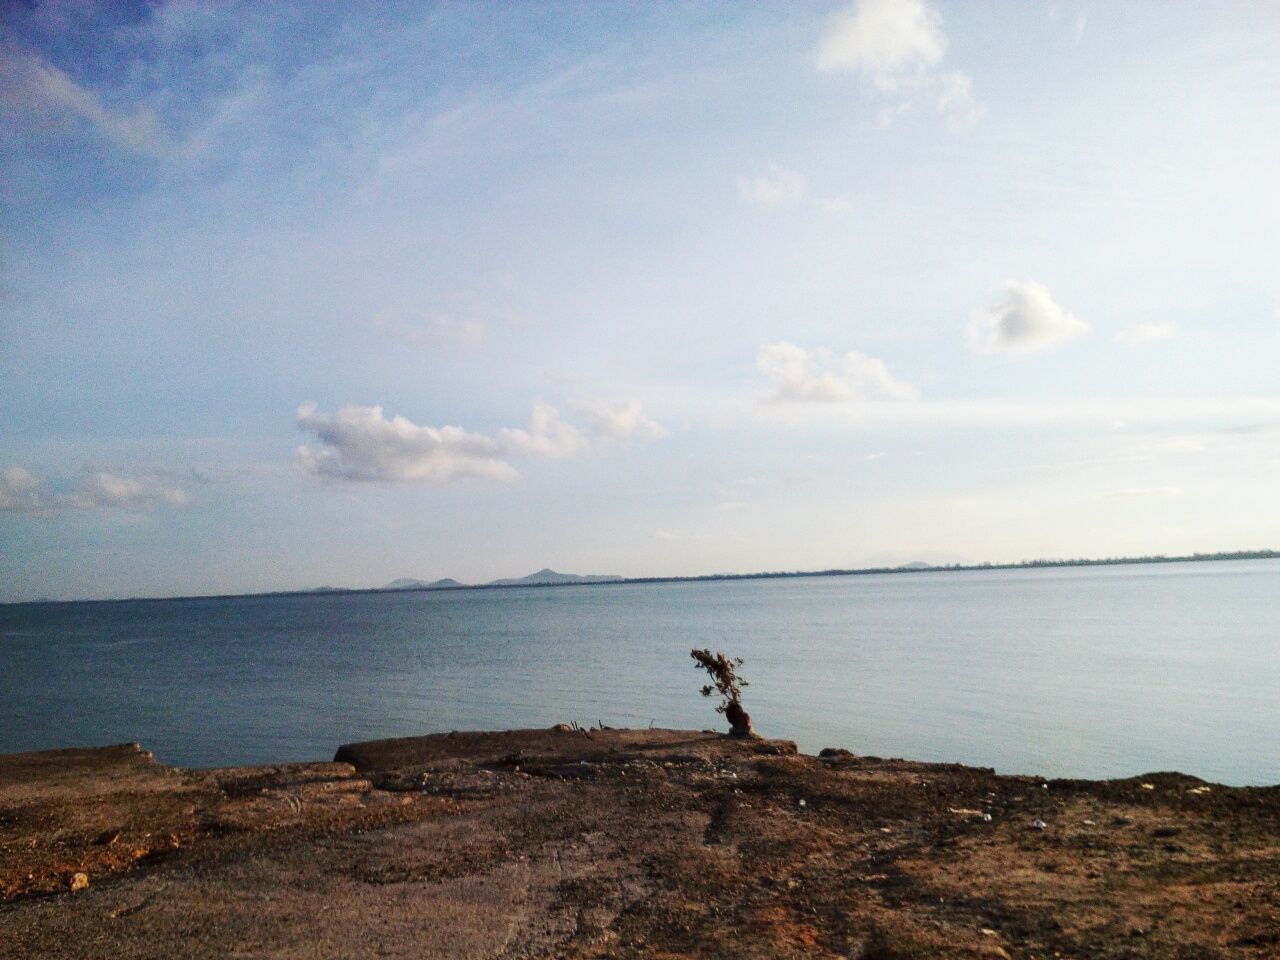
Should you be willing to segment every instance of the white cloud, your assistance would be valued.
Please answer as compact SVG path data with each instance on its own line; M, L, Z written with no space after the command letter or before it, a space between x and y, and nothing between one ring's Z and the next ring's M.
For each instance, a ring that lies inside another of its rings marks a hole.
M949 72L938 76L933 86L937 110L948 118L948 123L954 128L961 128L974 122L981 116L985 108L973 95L972 80L968 75L961 72Z
M442 348L475 348L483 342L487 334L487 325L479 319L448 314L436 314L415 320L378 318L371 323L376 328L386 330L408 343L418 346L434 349Z
M978 117L982 108L973 97L971 78L960 71L938 72L948 47L941 14L928 0L857 0L850 9L833 17L818 47L817 68L827 72L845 71L859 73L880 93L894 98L894 105L880 114L881 124L890 122L918 101L931 102L939 112L958 124Z
M1154 321L1137 324L1119 332L1114 337L1115 342L1132 346L1144 345L1169 339L1177 335L1177 325L1171 322Z
M360 482L422 482L445 483L464 478L515 480L519 474L506 457L520 456L556 459L572 457L589 451L596 441L658 438L666 433L659 425L645 416L639 401L615 404L600 401L586 410L588 430L564 419L554 406L541 402L534 403L527 428L502 428L494 436L470 432L455 426L420 426L400 415L387 419L381 406L346 405L334 415L321 414L311 402L297 408L297 426L316 437L318 444L298 446L294 463L305 473L330 479Z
M1081 11L1076 17L1072 25L1072 42L1073 46L1079 46L1086 34L1088 18L1087 11Z
M1055 348L1087 332L1089 325L1057 304L1045 286L1034 282L1011 280L1006 282L1000 298L972 319L969 329L970 340L974 348L983 352L1003 351L1021 353L1038 352Z
M851 214L854 210L853 200L847 195L842 195L821 198L818 202L820 208L825 214L835 217L842 217Z
M81 86L61 70L37 56L10 45L0 45L0 100L10 103L40 123L52 118L69 117L86 121L101 134L122 148L141 155L159 156L169 152L171 145L154 113L141 106L129 113L108 109L97 94Z
M443 483L466 476L509 481L518 478L517 470L501 458L501 447L494 439L452 426L439 427L419 426L401 415L387 420L381 406L345 406L332 416L318 412L314 404L305 403L297 410L298 427L314 435L320 446L299 445L294 460L302 471L325 478L352 481L421 481Z
M636 400L622 402L594 401L578 405L577 410L595 437L608 440L657 440L667 435L667 431L659 424L645 415L641 402Z
M81 509L139 508L159 505L184 506L191 502L190 495L160 472L133 474L97 469L90 471L76 480L62 483L64 492L51 492L45 483L24 468L0 468L0 511L39 513L70 508Z
M131 508L155 505L183 506L190 502L189 494L160 475L130 476L108 471L99 470L91 473L82 481L78 490L69 495L67 502L82 509L105 508Z
M920 0L859 0L849 11L835 16L819 47L818 68L825 71L857 71L863 73L882 91L896 91L913 76L925 74L942 60L947 48L947 40L943 32L941 15L930 5Z
M560 458L573 456L585 450L588 444L587 438L578 427L562 419L555 408L545 403L539 402L534 404L528 429L504 428L497 433L503 447L522 454L551 458Z
M758 371L770 381L773 388L766 401L776 404L844 404L867 400L905 401L919 399L919 392L914 386L896 379L891 375L883 361L855 351L839 354L825 348L810 350L788 342L780 342L763 346L758 351L756 363Z
M41 489L41 481L27 470L19 467L0 468L0 511L37 512L42 508Z
M772 166L768 173L740 180L738 185L740 196L746 201L759 207L773 209L794 206L804 199L807 187L805 178L800 173L777 166Z

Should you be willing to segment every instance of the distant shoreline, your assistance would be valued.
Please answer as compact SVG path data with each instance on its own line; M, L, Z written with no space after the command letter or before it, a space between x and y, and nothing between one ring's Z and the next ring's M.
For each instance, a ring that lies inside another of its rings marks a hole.
M188 595L168 597L137 597L81 600L39 600L0 602L0 607L65 604L152 602L181 602L203 600L378 594L392 594L511 589L544 589L654 584L882 575L1105 566L1280 559L1280 550L1249 550L1172 556L1164 555L1084 559L1041 559L1017 562L937 565L913 564L885 567L841 568L807 571L775 571L677 576L630 577L606 580L590 580L568 583L495 583L397 588L324 588L229 594Z

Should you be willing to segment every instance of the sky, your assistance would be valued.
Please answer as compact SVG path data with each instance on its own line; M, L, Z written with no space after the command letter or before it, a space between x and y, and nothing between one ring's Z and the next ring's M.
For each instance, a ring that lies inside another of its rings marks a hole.
M399 576L477 582L541 569L639 576L1280 548L1280 6L1269 3L1024 2L353 4L0 2L0 600L157 596L383 584Z

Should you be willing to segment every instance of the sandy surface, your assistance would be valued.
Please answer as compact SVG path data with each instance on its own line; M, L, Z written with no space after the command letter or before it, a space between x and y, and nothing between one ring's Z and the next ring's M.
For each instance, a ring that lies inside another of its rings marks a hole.
M0 757L0 957L684 957L1149 957L1153 958L1280 957L1280 788L1226 789L1173 773L1102 783L994 776L990 771L851 756L800 757L789 742L732 740L705 732L593 730L458 734L348 745L334 762L216 770L180 770L157 764L136 745Z

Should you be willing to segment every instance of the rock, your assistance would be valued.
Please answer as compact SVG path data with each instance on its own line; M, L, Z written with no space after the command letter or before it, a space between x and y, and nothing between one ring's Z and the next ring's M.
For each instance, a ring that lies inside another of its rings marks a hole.
M753 746L753 752L758 755L774 756L797 755L798 751L797 745L792 741L776 740L764 740L755 734L751 736L759 741Z
M818 755L820 759L850 759L855 756L848 750L841 748L824 748L820 750Z
M71 876L68 882L69 889L74 892L87 889L90 886L88 874L83 872L77 872Z

